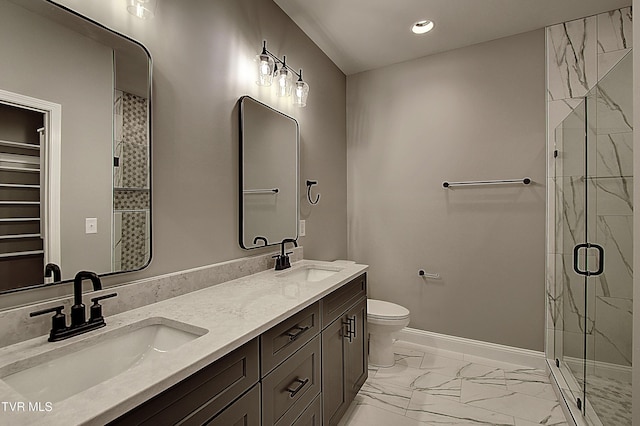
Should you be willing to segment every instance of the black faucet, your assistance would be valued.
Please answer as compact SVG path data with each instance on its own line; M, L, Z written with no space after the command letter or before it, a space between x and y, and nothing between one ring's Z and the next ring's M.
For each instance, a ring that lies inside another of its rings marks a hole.
M52 327L48 341L58 341L100 328L106 325L102 312L102 307L98 302L105 299L117 296L117 292L90 299L94 303L90 308L90 319L86 321L86 313L85 306L82 302L82 282L86 279L91 279L94 291L102 289L101 281L96 273L87 271L79 271L74 278L74 304L71 308L71 325L67 328L65 316L63 312L64 306L59 306L30 313L30 317L56 312L52 319Z
M71 327L83 325L86 321L86 315L85 306L82 302L82 282L86 279L90 279L93 285L93 290L95 291L103 289L99 278L96 273L87 271L79 271L74 278L74 304L71 308Z
M61 280L61 270L59 266L57 264L53 263L48 263L45 267L44 276L45 278L49 278L53 276L53 281L56 282L60 282Z
M295 239L287 238L282 240L281 245L281 254L272 257L276 258L275 270L283 270L291 267L289 256L288 255L292 252L285 253L285 247L286 243L293 243L296 248L298 245Z

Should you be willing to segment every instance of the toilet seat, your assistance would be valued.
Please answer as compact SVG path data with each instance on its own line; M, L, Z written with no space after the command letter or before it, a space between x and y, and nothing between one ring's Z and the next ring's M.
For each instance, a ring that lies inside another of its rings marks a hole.
M369 320L384 320L395 321L408 319L410 314L409 310L402 306L390 302L372 299L367 299L367 316Z

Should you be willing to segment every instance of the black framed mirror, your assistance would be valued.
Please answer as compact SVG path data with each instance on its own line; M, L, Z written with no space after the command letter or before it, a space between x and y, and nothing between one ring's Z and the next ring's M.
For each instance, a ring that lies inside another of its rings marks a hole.
M79 270L91 270L102 276L144 269L151 261L151 56L143 45L49 0L0 0L0 170L0 294L71 280ZM56 265L48 268L50 277L45 277L46 264Z
M240 185L239 193L240 229L239 244L244 249L251 249L278 244L285 238L298 239L299 195L299 125L295 119L248 96L244 96L239 100L240 124Z

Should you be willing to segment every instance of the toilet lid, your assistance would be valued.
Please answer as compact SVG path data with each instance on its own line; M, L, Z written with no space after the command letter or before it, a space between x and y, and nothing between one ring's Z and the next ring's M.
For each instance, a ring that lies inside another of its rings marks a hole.
M410 313L409 310L399 305L389 302L372 299L367 299L367 316L371 318L386 319L384 318L395 319L401 319L408 318Z

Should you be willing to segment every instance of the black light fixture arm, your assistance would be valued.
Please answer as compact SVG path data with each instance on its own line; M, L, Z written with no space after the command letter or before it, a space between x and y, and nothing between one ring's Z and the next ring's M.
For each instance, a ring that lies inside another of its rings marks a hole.
M270 56L275 61L276 65L279 65L291 71L298 77L299 81L303 80L302 79L302 68L297 72L292 68L286 64L286 55L284 55L282 60L267 49L266 44L266 40L264 40L263 45L262 54Z

